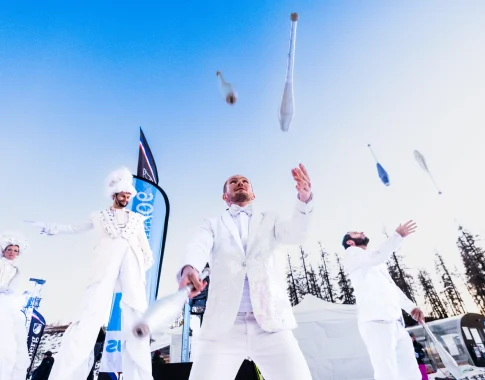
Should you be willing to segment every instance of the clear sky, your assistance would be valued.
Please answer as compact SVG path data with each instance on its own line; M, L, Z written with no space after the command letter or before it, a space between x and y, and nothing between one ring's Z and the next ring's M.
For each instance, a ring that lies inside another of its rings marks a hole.
M156 159L162 186L170 198L171 210L160 295L176 290L175 275L185 243L203 218L222 213L221 187L226 178L239 172L252 180L260 208L291 212L296 193L289 170L303 161L312 177L316 204L315 221L304 247L316 264L319 239L328 251L341 253L342 234L351 229L364 230L375 244L383 240L383 225L391 231L398 223L413 218L419 223L419 231L404 244L401 251L412 274L422 267L434 273L434 249L440 250L451 269L461 263L455 245L457 233L454 216L474 233L485 233L483 168L485 60L485 3L481 1L338 1L283 0L250 2L195 1L154 3L144 6L86 1L79 5L62 6L53 2L3 6L0 16L0 137L3 158L0 162L3 205L0 220L0 230L19 230L29 238L32 249L19 260L24 277L46 278L41 309L48 322L71 320L87 280L86 272L95 240L94 232L75 236L46 237L22 223L23 219L67 223L85 219L92 212L110 205L104 194L104 179L110 171L124 165L136 172L139 125L143 128ZM284 84L291 11L300 13L297 35L294 85L296 113L289 133L280 132L277 115ZM236 87L240 99L232 108L224 102L217 88L217 69ZM413 149L421 150L444 194L440 197L413 157ZM379 181L367 144L371 144L390 176L392 184L387 189ZM297 248L289 248L296 265Z

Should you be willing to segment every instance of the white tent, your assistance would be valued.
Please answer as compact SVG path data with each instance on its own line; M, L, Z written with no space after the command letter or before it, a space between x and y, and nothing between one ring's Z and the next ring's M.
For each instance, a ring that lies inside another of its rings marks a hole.
M150 347L151 352L156 351L154 350L162 349L166 347L171 345L172 341L182 334L182 327L171 329L166 329L165 331L155 334L151 337L154 341L151 344L151 349Z
M298 325L294 332L312 373L313 380L373 380L373 369L365 346L358 331L356 309L355 305L346 305L330 303L308 294L300 303L293 308Z

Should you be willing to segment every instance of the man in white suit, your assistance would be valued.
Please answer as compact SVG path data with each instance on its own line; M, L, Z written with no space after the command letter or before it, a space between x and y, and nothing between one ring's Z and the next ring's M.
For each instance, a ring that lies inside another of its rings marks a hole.
M265 380L312 380L310 371L291 329L297 326L287 294L283 268L281 264L285 258L284 244L302 244L310 222L313 206L310 177L302 164L291 171L299 194L292 218L282 219L274 213L254 211L251 204L255 198L250 181L242 175L234 175L225 182L222 197L229 207L222 215L204 221L189 244L178 278L181 287L191 283L196 287L190 297L197 295L206 285L199 280L199 275L208 262L211 268L211 282L205 314L193 360L190 380L230 380L235 378L244 359L249 357L259 368Z
M94 250L94 260L81 310L64 334L61 347L49 378L51 380L86 380L92 366L90 356L101 326L107 321L114 291L122 291L122 298L120 304L122 311L122 366L124 379L133 380L153 380L152 373L149 337L141 339L134 337L131 332L134 325L148 307L145 289L145 274L154 262L144 226L145 216L125 209L131 198L137 194L131 173L125 168L110 173L107 180L107 194L113 203L108 209L92 213L89 219L81 223L64 225L48 223L33 223L42 228L41 233L50 236L60 234L75 234L94 229L97 233L99 238Z
M348 273L355 292L358 317L359 330L363 340L366 345L374 371L374 380L421 380L421 375L415 357L412 341L403 324L402 309L411 315L416 320L420 322L424 319L424 314L401 290L390 277L386 264L391 255L398 249L404 238L415 232L416 226L414 222L409 221L403 225L399 225L392 236L377 250L366 250L370 239L362 232L348 232L344 237L342 243L346 250L343 257L343 264Z

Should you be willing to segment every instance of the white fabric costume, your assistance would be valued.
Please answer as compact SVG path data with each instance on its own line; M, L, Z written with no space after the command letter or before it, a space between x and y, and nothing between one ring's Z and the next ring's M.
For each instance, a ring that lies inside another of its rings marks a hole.
M55 358L55 362L49 380L86 380L91 368L90 355L100 328L105 322L111 306L113 293L120 290L123 294L121 299L123 344L122 349L123 356L122 361L124 379L133 380L153 380L152 373L149 338L140 339L133 336L132 329L147 307L145 287L145 273L153 263L152 253L144 229L144 216L124 209L110 209L93 213L88 221L72 225L61 225L51 224L45 225L42 232L48 235L67 233L78 233L94 228L100 237L95 247L95 256L89 282L80 313L69 327L64 334L60 351ZM128 191L134 198L136 191L133 186L131 173L125 169L111 173L108 185L108 195Z
M19 272L14 260L9 260L0 253L0 380L25 380L28 368L30 363L27 346L27 340L26 319L21 310L23 306L23 299L22 295L15 292L15 283L18 278ZM2 253L9 245L15 245L19 246L19 253L23 254L27 248L27 243L24 239L11 235L4 234L0 239L0 247Z
M311 375L305 360L291 329L297 326L286 291L285 268L286 250L281 248L283 244L302 244L311 218L313 200L305 203L298 200L293 216L288 220L283 220L273 213L258 212L247 206L243 210L234 204L220 216L204 222L189 245L181 268L189 264L201 273L207 262L211 269L209 295L197 346L194 350L190 380L229 380L234 379L244 359L250 357L259 368L265 380L311 380ZM179 270L178 281L181 274Z
M376 251L362 249L354 246L347 248L343 257L343 263L348 273L355 292L358 315L359 330L367 348L374 370L374 380L420 380L421 376L414 353L412 341L403 324L402 309L409 313L417 307L401 290L394 282L390 276L385 263L400 245L403 239L398 233L395 233Z

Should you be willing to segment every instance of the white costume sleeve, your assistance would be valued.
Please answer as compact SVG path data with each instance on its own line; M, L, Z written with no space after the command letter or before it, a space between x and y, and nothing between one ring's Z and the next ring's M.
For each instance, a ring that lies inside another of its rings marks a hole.
M389 258L399 247L403 239L396 231L391 237L386 240L378 250L366 250L356 247L350 247L346 249L345 256L345 265L349 273L355 270L379 265L386 262Z
M19 289L19 284L21 283L20 278L20 272L18 268L16 268L16 272L15 276L12 279L8 287L9 287L10 293L17 293L18 295Z
M2 257L1 259L0 257L0 292L4 292L12 286L13 281L16 276L18 272L18 270L15 266L11 265L8 259Z
M197 230L194 236L187 246L185 255L180 269L177 273L177 282L180 282L182 269L186 266L191 266L200 273L202 272L208 262L210 262L210 256L212 248L214 244L214 234L211 225L210 220L206 219L203 223Z
M144 226L144 222L142 221L139 225L137 233L139 242L144 255L144 260L145 270L147 270L152 266L154 261L153 258L153 254L147 237L146 234Z
M293 214L290 219L284 220L277 219L275 226L275 236L278 241L283 244L301 244L305 239L308 228L311 220L312 212L314 207L313 194L312 194L310 199L307 203L298 200Z
M65 225L49 223L50 224L45 224L41 231L41 232L49 236L60 234L75 234L87 231L95 227L91 219L89 220L73 224L67 224Z
M397 285L395 285L399 298L399 303L402 309L408 313L409 314L411 314L411 311L417 308L417 304L416 306L404 293Z

